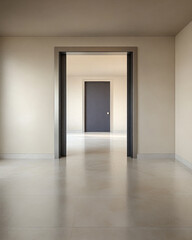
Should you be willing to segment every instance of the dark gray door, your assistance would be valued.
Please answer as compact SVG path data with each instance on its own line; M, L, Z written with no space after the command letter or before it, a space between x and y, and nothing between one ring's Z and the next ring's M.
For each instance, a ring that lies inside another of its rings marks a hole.
M85 131L88 132L110 132L110 82L85 82Z

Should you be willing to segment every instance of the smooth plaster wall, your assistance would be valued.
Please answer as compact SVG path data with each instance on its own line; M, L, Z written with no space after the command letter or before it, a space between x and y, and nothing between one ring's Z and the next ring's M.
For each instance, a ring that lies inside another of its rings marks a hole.
M73 76L68 76L67 81L67 128L68 132L83 132L84 130L83 126L84 122L83 115L84 117L84 81L110 81L110 89L111 87L110 95L110 99L111 109L110 114L111 118L110 125L111 132L117 132L126 133L127 126L127 117L126 113L127 103L127 80L126 76L122 77L103 77Z
M0 143L0 153L53 153L54 149L54 46L138 46L138 153L174 153L174 132L175 128L174 123L174 37L122 37L88 38L36 37L32 38L22 37L2 37L0 40Z
M192 164L192 126L191 128L192 120L192 21L176 36L176 46L175 44L176 52L176 62L175 66L176 72L176 154L182 158L191 162Z

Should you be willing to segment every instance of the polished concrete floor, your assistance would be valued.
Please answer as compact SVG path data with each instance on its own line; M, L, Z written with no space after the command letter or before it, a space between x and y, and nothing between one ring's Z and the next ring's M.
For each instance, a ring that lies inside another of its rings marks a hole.
M68 138L68 158L57 160L0 160L0 240L7 240L161 240L192 240L192 172L177 162L168 159L164 160L134 160L126 158L126 139L123 135L95 134L79 135L71 134Z

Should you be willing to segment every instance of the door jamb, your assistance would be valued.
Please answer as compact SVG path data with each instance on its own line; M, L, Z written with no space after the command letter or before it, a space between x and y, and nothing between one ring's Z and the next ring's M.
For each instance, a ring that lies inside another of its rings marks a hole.
M61 157L60 150L60 114L60 74L60 58L62 54L71 53L87 53L85 54L94 53L103 53L101 54L110 53L132 53L132 62L133 60L132 67L132 90L131 88L132 96L131 110L132 112L132 153L130 157L137 158L138 140L138 92L137 69L137 47L55 47L55 54L54 52L55 58L55 92L54 99L55 103L54 107L54 155L56 159ZM64 155L62 156L66 156L66 150Z

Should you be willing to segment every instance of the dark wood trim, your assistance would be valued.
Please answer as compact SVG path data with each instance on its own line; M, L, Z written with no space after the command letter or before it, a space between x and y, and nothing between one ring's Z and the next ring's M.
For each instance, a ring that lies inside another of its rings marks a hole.
M127 54L127 156L129 157L133 157L133 54L134 53L130 52L128 53Z
M89 81L85 81L84 84L84 124L83 122L84 126L84 132L86 132L86 83Z
M59 130L60 128L59 135L59 157L64 157L67 155L66 150L67 149L66 144L67 146L66 137L67 134L66 129L66 88L66 53L60 53L59 56L59 87L60 85L59 92Z

